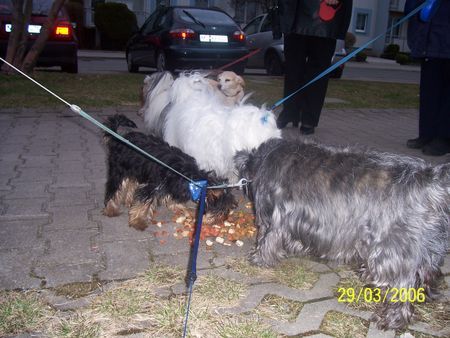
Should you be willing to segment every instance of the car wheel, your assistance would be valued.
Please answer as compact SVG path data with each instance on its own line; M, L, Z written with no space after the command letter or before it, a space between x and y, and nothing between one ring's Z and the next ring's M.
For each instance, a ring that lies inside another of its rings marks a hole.
M127 63L127 67L129 72L132 73L137 73L139 69L139 67L133 63L130 53L127 53L126 57Z
M157 55L156 56L156 67L158 72L167 71L172 71L171 67L169 66L167 58L164 52L165 51L158 51Z
M73 73L75 74L78 73L78 63L76 59L75 62L61 66L61 68L62 72Z
M265 65L266 71L268 75L282 75L283 73L283 66L280 59L276 53L272 52L265 57Z

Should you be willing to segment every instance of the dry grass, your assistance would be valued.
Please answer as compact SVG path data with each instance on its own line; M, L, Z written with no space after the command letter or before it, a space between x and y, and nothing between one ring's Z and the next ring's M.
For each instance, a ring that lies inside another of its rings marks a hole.
M329 334L337 338L365 338L367 334L369 326L369 322L361 318L348 315L335 311L329 311L325 316L323 321L321 325L321 329L324 333Z
M257 315L269 318L275 320L288 322L295 321L299 314L303 306L302 302L295 301L274 295L266 295L258 306L256 307L255 312Z
M295 258L291 258L283 261L273 268L261 268L250 265L245 259L237 259L228 263L228 267L237 272L250 277L258 277L268 281L277 282L293 288L304 290L305 289L311 289L319 278L319 274L309 270L306 260Z
M37 292L27 292L5 291L0 291L0 336L15 334L26 332L39 331L44 325L44 324L52 314L52 309L41 300Z

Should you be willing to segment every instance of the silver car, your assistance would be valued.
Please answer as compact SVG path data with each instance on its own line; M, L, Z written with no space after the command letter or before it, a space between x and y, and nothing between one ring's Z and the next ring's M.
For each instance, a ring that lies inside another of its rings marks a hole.
M272 25L270 18L267 14L263 14L256 17L245 26L244 31L247 38L246 43L249 50L253 51L260 48L260 52L257 53L249 58L247 62L247 68L265 68L268 75L282 75L284 72L284 64L285 60L284 55L284 44L283 39L274 40L272 33ZM343 40L337 40L335 55L332 62L336 62L346 55L345 44ZM343 75L344 63L334 70L330 75L332 77L339 78Z

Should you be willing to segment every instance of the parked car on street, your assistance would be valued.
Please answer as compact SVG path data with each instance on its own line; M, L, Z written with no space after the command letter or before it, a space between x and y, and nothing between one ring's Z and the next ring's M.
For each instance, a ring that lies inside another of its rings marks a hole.
M63 72L78 73L78 62L77 58L78 44L72 25L67 14L63 8L58 15L45 46L38 59L36 66L49 67L56 66L60 66ZM28 27L28 39L26 47L27 52L39 35L40 31L48 16L53 0L33 0L33 8ZM12 18L13 6L11 0L0 0L0 56L5 57L8 44L9 36L12 30Z
M126 58L129 72L137 72L140 67L156 67L158 71L181 69L203 69L218 68L241 58L249 52L245 42L245 35L236 22L227 14L218 9L181 6L170 6L168 7L160 7L153 12L140 29L128 42L126 50ZM246 59L228 68L242 74L246 65Z
M285 60L284 55L284 44L283 39L273 39L272 30L272 24L270 18L267 14L263 14L256 17L247 24L243 29L246 36L246 44L250 51L260 49L260 51L248 59L247 64L247 68L264 68L269 75L282 75L284 72L284 64ZM336 62L346 55L345 44L343 40L337 40L335 55L332 62ZM344 68L344 63L331 72L330 76L336 78L341 78Z

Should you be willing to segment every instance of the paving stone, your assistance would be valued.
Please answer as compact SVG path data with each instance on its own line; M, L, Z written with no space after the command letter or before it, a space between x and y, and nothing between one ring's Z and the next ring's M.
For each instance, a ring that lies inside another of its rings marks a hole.
M0 247L0 289L5 289L9 290L14 289L20 289L39 288L41 284L41 279L33 275L32 270L33 265L37 256L42 254L45 247L37 248L4 249Z
M38 181L34 184L30 184L26 182L17 182L13 185L12 183L11 185L13 189L8 192L0 194L0 196L6 199L37 198L46 198L50 197L49 193L46 191L47 187L47 183Z
M6 220L25 219L48 219L50 215L44 209L45 205L49 200L49 198L26 198L8 199L4 198L2 204L6 205L5 206L5 210L0 214L0 219Z
M47 222L47 220L37 219L33 220L23 220L1 221L0 226L0 249L17 249L39 247L43 247L44 243L43 239L38 238L40 228Z
M130 241L117 241L113 243L104 243L102 246L102 251L104 252L106 265L105 270L99 273L100 280L119 280L132 278L148 269L150 264L148 243L146 240L138 241Z
M91 221L88 216L89 208L85 205L75 205L71 206L50 207L47 211L53 214L52 224L46 225L45 229L50 231L66 229L66 230L75 229L81 229L98 228L97 224Z
M89 191L90 187L64 187L64 188L60 187L55 189L51 188L50 190L54 195L53 200L49 204L50 207L68 206L79 205L93 205L93 200L89 196Z
M56 260L48 261L42 264L37 263L35 269L36 273L40 276L44 277L46 287L54 287L77 282L88 282L92 281L94 275L99 274L97 273L103 269L99 259L84 260L74 263L67 263L65 262L61 263Z
M76 187L90 187L91 185L88 180L87 180L83 171L79 172L66 172L62 171L61 173L55 173L54 178L54 183L52 183L51 188L55 188Z

